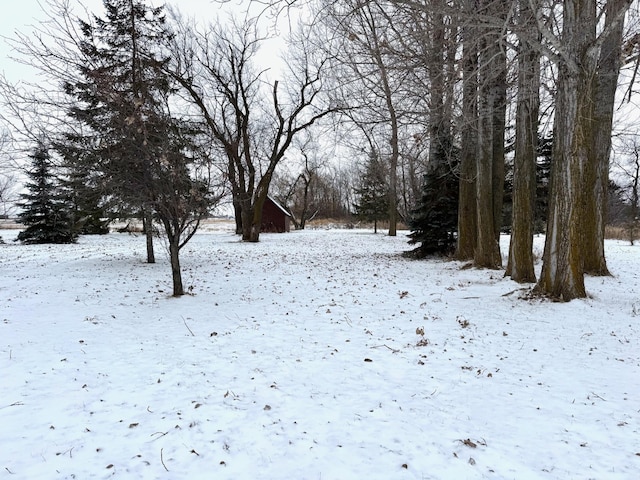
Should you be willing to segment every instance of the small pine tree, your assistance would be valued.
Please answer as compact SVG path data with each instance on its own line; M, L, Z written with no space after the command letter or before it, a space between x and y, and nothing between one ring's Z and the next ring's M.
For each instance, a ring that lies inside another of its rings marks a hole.
M408 225L411 230L409 244L421 244L416 248L409 255L419 258L434 254L449 254L455 249L457 226L458 197L459 185L458 179L448 163L442 162L439 166L424 174L421 195L418 204L410 213Z
M377 233L377 222L388 218L389 214L389 207L388 188L385 179L384 171L375 153L371 153L364 173L362 177L360 187L354 189L354 193L359 199L359 203L354 204L355 213L358 218L368 222L374 221L374 233Z
M22 202L18 204L23 210L19 215L19 219L27 228L18 234L17 240L27 244L56 243L54 244L73 243L78 239L73 227L73 221L67 197L54 173L50 156L46 147L40 143L34 150L30 156L32 163L32 167L27 173L30 180L26 185L28 193L21 194Z

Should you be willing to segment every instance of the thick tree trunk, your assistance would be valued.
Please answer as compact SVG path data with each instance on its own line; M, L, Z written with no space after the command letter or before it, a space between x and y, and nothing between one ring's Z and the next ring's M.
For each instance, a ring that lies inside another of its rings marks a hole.
M462 125L461 140L459 194L458 219L458 236L455 257L459 260L468 260L473 259L477 243L476 183L476 162L478 118L477 90L478 88L477 75L478 62L477 27L468 24L463 30L463 113L464 125ZM471 0L469 10L472 11L474 2Z
M479 85L478 136L476 166L477 243L474 255L474 262L476 266L487 268L500 268L502 263L499 245L501 201L504 171L504 98L503 94L505 86L500 84L503 80L504 62L500 39L501 32L491 27L484 29L479 60Z
M242 241L250 241L251 237L252 226L254 215L254 211L251 199L248 194L243 194L243 197L240 203L241 207L241 213Z
M500 256L499 245L503 219L503 209L505 174L505 151L506 107L507 67L504 46L501 42L495 42L493 50L491 69L495 72L492 88L493 106L492 145L492 184L493 206L494 233L500 264L502 260Z
M587 172L594 177L587 182L594 184L593 195L587 195L585 209L587 214L592 213L590 220L586 225L587 229L585 233L585 272L594 275L609 275L604 250L604 238L609 178L609 164L611 149L611 137L615 99L621 62L621 49L623 33L623 22L620 21L612 30L603 43L596 77L595 118L592 153L595 157L588 163L592 167ZM606 5L605 26L609 26L618 19L621 10L625 4L625 0L609 0Z
M538 130L540 72L540 56L530 41L536 38L535 19L527 2L522 2L519 23L522 31L518 56L518 89L516 119L516 137L513 180L513 204L511 238L509 250L509 258L505 274L518 283L536 282L533 253L533 235L536 181L536 166Z
M235 228L235 233L240 236L243 232L242 209L240 203L234 195L233 201L232 199L234 212Z
M555 115L552 174L543 268L536 290L542 293L566 301L587 296L584 283L585 253L585 215L593 215L585 211L586 197L594 192L593 178L587 175L589 164L593 159L592 149L593 145L595 77L599 51L595 46L596 10L595 3L585 0L566 0L563 21L563 41L565 48L563 60L559 61Z
M570 72L567 66L561 65L556 96L556 107L554 133L553 158L547 227L543 268L536 290L556 298L566 301L586 296L584 281L584 261L582 253L582 238L580 224L582 213L581 204L583 181L582 170L586 156L585 148L587 140L582 138L578 116L585 102L584 93L578 94L579 83L578 72Z

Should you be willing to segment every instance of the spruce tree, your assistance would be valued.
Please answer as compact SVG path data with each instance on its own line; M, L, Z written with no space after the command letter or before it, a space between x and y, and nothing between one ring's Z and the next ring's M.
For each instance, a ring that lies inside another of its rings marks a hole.
M17 240L27 244L56 243L54 244L73 243L77 240L77 234L73 227L73 219L67 195L55 173L49 152L45 145L40 144L34 150L30 156L32 163L31 168L26 172L30 180L25 184L28 192L21 195L22 202L18 204L23 210L19 215L20 220L27 228L18 234Z
M81 163L74 168L80 172L90 167L100 174L101 189L128 209L135 209L147 224L151 224L155 192L153 181L157 178L153 164L161 158L165 139L153 134L159 129L153 124L165 122L167 103L172 90L165 68L169 60L165 47L172 36L167 26L162 6L154 9L141 0L104 0L105 18L95 15L91 22L79 20L82 38L78 42L80 52L88 61L80 68L78 79L65 83L65 92L75 100L68 114L84 127L67 136L64 142L67 148L88 149L92 155L78 155L75 160ZM147 262L154 263L152 228L147 230Z
M459 183L458 179L449 163L441 162L424 175L421 192L421 196L415 208L410 211L408 225L411 230L409 244L419 244L419 246L409 253L417 258L435 254L451 254L455 250L458 215L458 201Z
M69 193L74 219L75 219L74 228L79 234L86 235L101 235L109 233L109 225L112 215L108 210L105 197L100 189L96 184L92 174L89 172L84 172L77 170L73 170L64 184Z
M88 63L80 69L79 78L66 84L64 91L75 100L68 114L82 125L62 142L76 164L71 164L76 174L91 172L96 180L96 187L129 210L136 209L141 213L147 239L147 258L149 263L154 263L153 242L154 221L163 226L169 248L175 297L184 294L178 252L194 234L201 219L207 212L212 200L208 190L208 176L199 146L202 127L186 118L178 118L172 112L174 90L171 77L167 71L169 61L167 44L173 36L166 24L163 7L151 8L142 0L104 0L106 18L94 16L92 22L80 22L82 40L77 43Z
M384 169L376 154L372 152L369 156L369 159L361 179L360 186L354 189L355 195L359 198L359 202L354 204L355 214L358 218L368 222L374 221L374 233L377 233L377 225L378 221L388 219L389 215L389 204L388 187L384 173Z

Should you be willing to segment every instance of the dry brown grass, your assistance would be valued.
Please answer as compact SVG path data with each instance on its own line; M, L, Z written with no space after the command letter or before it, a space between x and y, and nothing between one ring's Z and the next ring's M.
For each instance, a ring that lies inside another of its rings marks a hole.
M351 220L345 219L322 218L320 219L315 219L307 223L308 228L345 228L374 229L374 222L365 222L355 219ZM377 225L379 231L389 230L389 223L381 220ZM406 230L407 226L402 222L398 222L397 226L397 230Z
M630 241L630 230L628 226L606 226L605 231L605 239L612 239ZM640 225L636 224L634 231L634 236L633 241L638 241L640 238Z

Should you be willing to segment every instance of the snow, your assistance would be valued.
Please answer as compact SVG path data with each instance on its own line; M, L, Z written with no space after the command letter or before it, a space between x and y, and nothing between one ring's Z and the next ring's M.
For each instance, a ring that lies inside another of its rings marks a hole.
M312 230L262 235L260 244L243 243L226 227L198 233L182 252L184 281L193 294L172 299L169 260L158 247L158 264L145 264L144 237L121 234L81 238L78 245L25 246L10 242L16 231L0 231L7 244L0 246L0 479L24 479L518 479L637 479L640 468L640 287L638 266L640 247L610 240L606 245L611 277L585 279L591 298L564 303L522 299L522 286L502 277L504 272L466 268L462 263L442 260L412 261L398 255L409 248L403 231L395 238L362 230ZM536 238L536 249L541 253L543 238Z

